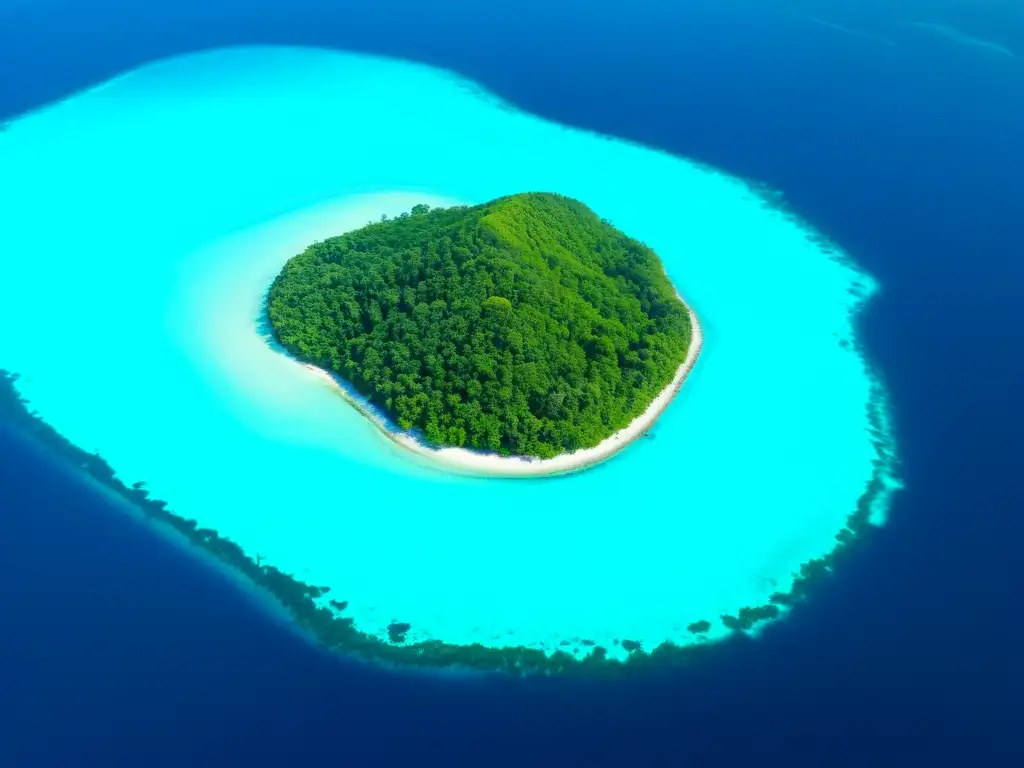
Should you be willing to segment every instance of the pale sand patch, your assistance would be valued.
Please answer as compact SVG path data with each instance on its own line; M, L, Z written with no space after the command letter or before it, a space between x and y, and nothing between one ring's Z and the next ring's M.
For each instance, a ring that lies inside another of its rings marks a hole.
M490 477L536 477L563 474L584 470L610 458L648 431L675 397L698 358L703 342L701 327L695 313L688 307L692 331L691 343L685 359L678 369L672 381L651 403L645 411L628 425L592 448L584 449L543 460L501 455L454 447L435 448L424 444L408 433L400 431L378 413L370 409L354 395L350 387L341 377L309 363L300 363L303 367L338 391L345 400L376 426L383 435L409 455L424 459L434 466L461 474Z

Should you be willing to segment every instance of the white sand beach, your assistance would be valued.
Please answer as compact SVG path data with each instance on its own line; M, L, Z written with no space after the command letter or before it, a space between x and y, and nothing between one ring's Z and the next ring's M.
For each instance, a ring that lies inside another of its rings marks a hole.
M409 433L399 431L378 413L367 408L365 404L354 396L348 385L339 376L311 364L301 363L303 367L338 391L348 403L369 419L392 443L416 457L453 472L488 477L536 477L571 473L583 470L607 460L647 432L669 405L679 391L698 358L703 342L701 327L695 313L689 308L692 332L691 342L686 358L677 371L671 383L661 391L644 412L627 426L593 447L559 455L549 459L534 459L515 456L507 456L455 447L434 448L421 442Z

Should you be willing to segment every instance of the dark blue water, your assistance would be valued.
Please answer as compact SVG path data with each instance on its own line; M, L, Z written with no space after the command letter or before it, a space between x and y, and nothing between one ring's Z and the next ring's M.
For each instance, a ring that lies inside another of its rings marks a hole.
M1012 764L1024 758L1021 742L1024 627L1022 596L1024 361L1024 7L1011 1L809 2L542 0L340 3L177 0L165 8L117 0L101 5L0 0L0 122L153 58L210 46L263 42L327 45L399 55L456 69L533 112L681 153L781 188L794 208L856 256L884 287L863 318L863 341L888 382L907 484L882 532L868 539L853 561L761 640L727 643L713 659L686 674L621 684L425 678L354 665L316 652L226 579L122 516L67 472L0 429L0 766L341 765L697 765ZM904 25L906 21L940 22L1018 53L1016 58ZM893 45L822 26L801 14L888 39Z

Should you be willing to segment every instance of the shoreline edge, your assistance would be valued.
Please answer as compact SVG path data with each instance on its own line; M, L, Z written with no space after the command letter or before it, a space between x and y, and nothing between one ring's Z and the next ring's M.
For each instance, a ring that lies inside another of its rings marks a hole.
M545 459L516 456L505 456L458 447L433 447L421 441L408 431L401 431L339 375L295 357L279 347L280 352L329 386L371 423L394 446L400 449L404 457L418 459L436 469L441 469L463 475L492 478L530 478L555 476L584 471L612 458L649 430L678 394L696 363L703 346L703 332L696 314L677 292L677 296L688 310L691 326L691 338L686 357L671 381L633 421L595 446Z

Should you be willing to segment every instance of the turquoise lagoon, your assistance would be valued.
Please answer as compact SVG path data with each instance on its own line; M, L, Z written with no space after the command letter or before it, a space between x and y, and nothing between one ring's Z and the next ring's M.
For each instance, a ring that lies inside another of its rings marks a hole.
M888 490L898 487L880 386L854 339L855 312L877 286L819 233L777 204L776 196L720 172L649 148L561 126L518 111L453 74L405 62L312 49L255 47L211 51L154 63L13 122L0 136L0 324L0 366L23 375L16 386L40 417L78 446L102 454L125 484L142 481L175 512L236 541L246 552L310 584L329 586L359 629L386 640L391 621L411 624L406 643L427 639L586 653L585 638L623 658L620 641L693 643L690 622L711 621L710 639L729 633L719 619L789 589L802 563L828 554L872 479ZM420 204L474 203L529 189L575 196L659 253L672 280L701 318L706 344L695 370L647 439L587 472L557 478L503 480L445 475L402 454L320 380L269 345L261 325L262 297L280 266L306 244ZM871 523L883 522L888 491L872 495Z

